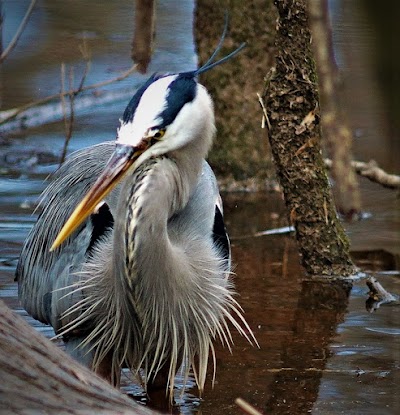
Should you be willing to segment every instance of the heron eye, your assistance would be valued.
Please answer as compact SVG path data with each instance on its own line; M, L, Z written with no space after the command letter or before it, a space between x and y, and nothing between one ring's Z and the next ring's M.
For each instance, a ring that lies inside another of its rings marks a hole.
M162 129L158 130L158 131L154 133L153 138L159 139L163 137L165 133L165 130L163 129Z

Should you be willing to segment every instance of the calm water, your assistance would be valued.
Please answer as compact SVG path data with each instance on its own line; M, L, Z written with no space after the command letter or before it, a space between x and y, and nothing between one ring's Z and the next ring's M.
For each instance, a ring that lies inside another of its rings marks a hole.
M399 373L400 318L398 304L383 306L373 314L366 311L368 289L364 280L356 281L351 291L348 285L315 283L303 280L293 236L288 234L259 237L252 236L256 232L267 229L277 229L287 225L281 196L276 193L263 194L234 194L224 195L227 224L232 239L236 275L235 280L241 304L260 344L260 349L251 347L244 339L234 335L235 345L232 355L220 346L217 350L217 375L214 390L209 379L203 399L198 399L196 388L188 389L181 402L181 412L187 414L241 414L233 401L241 396L265 414L395 414L400 413L400 402L398 398ZM3 107L8 108L59 91L59 62L75 65L81 60L77 48L83 37L87 37L92 53L92 68L87 83L97 82L113 76L130 66L128 55L132 21L131 1L120 1L117 8L112 2L87 2L72 2L68 8L63 8L60 2L43 1L35 12L32 22L18 49L3 66ZM55 168L64 140L63 122L53 123L8 136L0 148L0 297L46 336L52 337L52 330L33 320L19 307L13 280L15 266L21 245L36 217L33 211L47 175ZM362 269L373 275L392 293L400 294L399 223L399 201L395 193L362 180L363 207L369 218L347 226L355 259ZM192 69L196 61L191 34L191 2L166 2L159 2L159 22L161 26L152 70ZM77 116L70 150L113 138L126 101L121 100L108 106L89 108ZM6 12L6 43L29 2L3 1ZM370 125L369 108L357 114L352 125L360 125L368 138L362 151L371 152L368 142L375 133ZM142 78L135 77L111 88L133 88ZM140 390L125 381L124 390L140 397ZM174 34L170 33L171 21L174 25ZM29 41L35 37L34 48Z

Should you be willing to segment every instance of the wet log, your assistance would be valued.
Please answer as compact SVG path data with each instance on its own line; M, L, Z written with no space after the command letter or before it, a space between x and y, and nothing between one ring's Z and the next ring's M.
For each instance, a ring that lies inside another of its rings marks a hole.
M275 62L275 71L269 75L263 97L268 129L268 134L279 181L284 193L285 201L290 222L294 225L303 266L309 275L344 276L354 273L354 266L349 255L349 241L337 216L321 152L321 136L316 71L310 45L311 39L305 0L274 0L279 14L275 44L276 51Z
M0 302L0 414L5 415L36 413L44 414L80 414L84 413L101 414L150 414L155 413L147 408L139 405L98 377L92 372L80 365L49 341L38 333L1 301Z

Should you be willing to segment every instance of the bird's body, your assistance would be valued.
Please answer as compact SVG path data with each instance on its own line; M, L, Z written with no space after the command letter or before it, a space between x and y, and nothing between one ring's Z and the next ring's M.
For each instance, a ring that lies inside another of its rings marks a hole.
M41 215L25 243L17 269L20 297L23 305L32 316L53 326L57 334L64 334L67 350L83 362L104 374L104 365L115 383L122 367L127 366L134 372L144 369L144 381L147 386L160 384L172 391L176 371L183 365L186 376L192 366L200 391L204 385L209 354L216 337L229 346L231 339L227 322L231 323L245 336L250 332L235 300L230 275L230 257L229 242L223 224L220 198L214 174L204 159L210 147L215 128L212 103L206 89L195 81L198 72L152 77L133 97L124 114L116 141L98 145L74 153L59 170L43 195Z

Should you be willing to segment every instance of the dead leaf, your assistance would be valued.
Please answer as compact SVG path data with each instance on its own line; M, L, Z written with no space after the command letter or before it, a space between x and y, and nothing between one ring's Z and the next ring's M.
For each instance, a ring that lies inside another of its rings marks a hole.
M313 110L308 113L301 122L299 126L296 127L295 132L296 135L299 135L305 131L310 125L314 123L315 119L315 111Z

